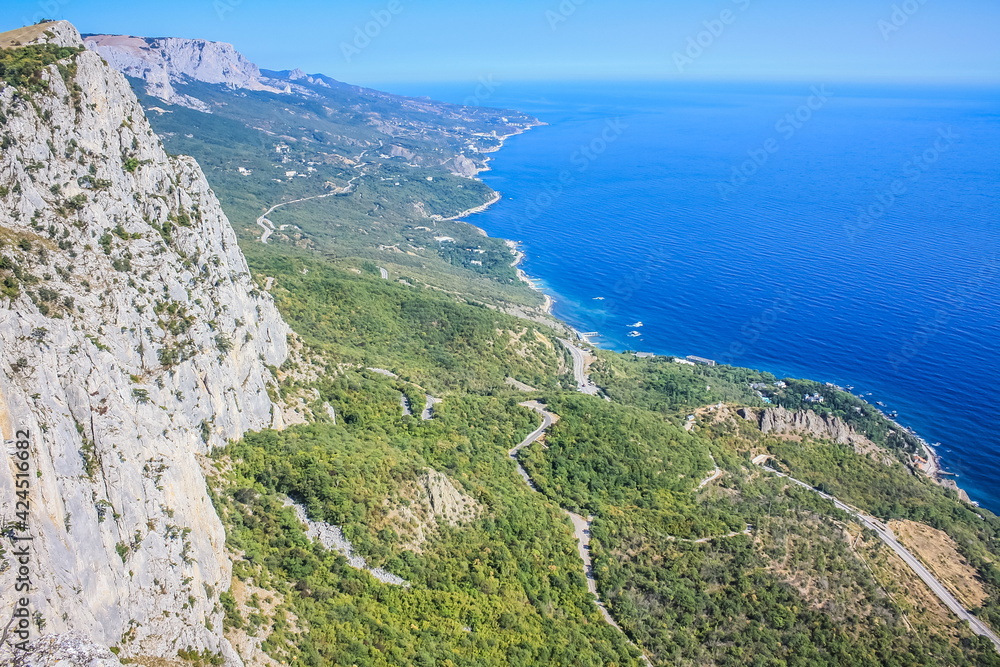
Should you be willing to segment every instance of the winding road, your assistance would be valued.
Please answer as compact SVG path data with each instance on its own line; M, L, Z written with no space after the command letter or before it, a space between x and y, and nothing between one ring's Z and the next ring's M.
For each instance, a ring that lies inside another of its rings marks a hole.
M270 237L276 229L273 224L267 217L277 209L289 205L312 200L325 198L350 192L354 188L354 183L362 174L352 177L345 187L332 192L280 203L273 206L257 219L256 224L262 228L263 232L260 238L260 243L267 244Z
M555 415L548 412L542 404L535 401L530 401L518 404L533 410L541 415L543 419L542 425L530 434L518 445L510 450L508 453L509 458L513 460L521 477L532 490L539 491L525 469L520 464L516 456L520 450L532 444L541 438L549 427L554 424L556 420Z
M435 406L438 404L443 402L443 399L436 398L427 393L426 397L425 404L421 417L422 421L428 421L432 419Z
M718 466L716 460L714 459L714 455L710 454L710 455L714 468L714 472L700 482L697 488L701 490L710 483L721 477L724 473Z
M413 414L412 407L409 399L406 394L401 392L400 395L400 405L402 409L402 416L412 416Z
M846 504L834 497L765 464L769 456L762 455L752 459L754 463L766 471L789 480L790 482L809 490L832 502L836 507L858 519L864 526L874 531L885 544L896 553L949 609L962 620L968 622L973 632L978 635L989 639L1000 653L1000 637L986 624L966 609L955 597L921 562L898 541L890 529L880 521Z
M593 596L596 606L607 623L617 629L631 645L642 653L642 659L648 664L652 664L641 648L634 643L614 619L599 596L596 580L594 576L590 551L590 529L594 517L584 517L564 509L562 510L570 519L573 526L579 554L583 563L583 570L588 590ZM531 490L539 491L530 476L517 459L517 455L520 450L536 442L545 434L546 430L558 420L557 416L547 411L544 405L536 401L529 401L518 404L540 414L543 420L541 426L531 433L517 446L508 451L508 455L514 462L520 475Z

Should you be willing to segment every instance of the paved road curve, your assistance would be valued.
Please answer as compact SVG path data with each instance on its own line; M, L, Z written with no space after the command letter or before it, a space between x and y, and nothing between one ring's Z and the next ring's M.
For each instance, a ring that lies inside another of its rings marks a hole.
M753 461L770 473L786 478L791 482L804 488L808 489L833 502L835 506L857 518L862 524L876 532L882 541L892 549L924 582L947 607L961 619L969 623L973 632L990 640L1000 653L1000 637L988 626L966 609L962 605L946 587L910 552L897 540L891 530L878 520L809 485L765 465L766 458L758 457Z
M519 404L539 413L543 418L542 425L530 434L518 445L509 451L508 455L515 463L519 473L529 487L533 490L538 491L538 490L525 469L522 467L517 459L517 455L520 450L532 444L542 437L547 429L555 422L554 415L545 410L543 405L535 401L530 401Z
M716 460L714 459L714 455L710 454L711 459L715 470L707 477L700 482L697 488L701 490L710 483L721 477L724 473L718 466Z
M570 351L572 357L574 376L580 392L590 395L598 395L599 390L597 386L591 382L590 378L586 375L586 361L585 352L580 348L574 345L569 341L565 339L559 339L562 344Z
M444 399L440 399L427 394L424 408L422 412L421 419L424 421L428 421L432 419L434 410L436 405L442 403Z

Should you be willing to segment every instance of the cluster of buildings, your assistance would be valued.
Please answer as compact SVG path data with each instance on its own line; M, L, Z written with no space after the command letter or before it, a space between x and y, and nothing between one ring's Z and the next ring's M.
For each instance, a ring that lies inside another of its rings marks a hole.
M776 381L770 384L761 382L751 383L749 386L765 404L772 404L772 399L764 394L762 390L769 390L772 386L777 389L784 389L788 386L786 382L782 381Z

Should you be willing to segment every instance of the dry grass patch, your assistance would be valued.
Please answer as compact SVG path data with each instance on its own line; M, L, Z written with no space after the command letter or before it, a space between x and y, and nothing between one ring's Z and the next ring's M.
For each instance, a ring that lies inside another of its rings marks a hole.
M34 43L44 36L46 32L52 27L52 23L46 23L27 26L6 32L0 33L0 49L13 48Z
M939 635L957 646L964 639L970 638L972 634L967 625L959 622L957 618L924 583L902 559L877 538L866 538L857 524L851 524L848 529L850 534L854 536L853 545L857 555L862 558L871 569L877 583L899 607L908 626L915 632L924 632Z
M917 556L952 593L968 608L979 608L988 598L977 571L961 554L955 541L944 532L923 524L911 521L892 521L889 525L901 543Z

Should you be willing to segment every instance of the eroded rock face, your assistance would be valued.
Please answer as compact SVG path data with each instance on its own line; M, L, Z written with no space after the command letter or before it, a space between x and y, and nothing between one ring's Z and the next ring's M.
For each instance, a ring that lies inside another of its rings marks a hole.
M47 635L32 643L22 667L119 667L122 662L105 646L98 645L77 634Z
M403 537L405 547L418 552L422 544L442 525L454 526L474 520L482 511L482 506L475 500L458 489L453 481L443 474L427 467L416 481L403 486L400 490L400 497L409 502L390 508L387 517L387 524Z
M764 409L760 416L760 428L763 433L787 433L792 432L809 434L819 438L828 439L841 444L852 444L852 440L862 436L857 436L849 426L837 417L822 415L809 410L804 410L793 412L781 407Z
M285 497L284 502L285 506L292 507L299 521L306 525L306 536L311 539L317 540L327 549L339 553L345 557L349 566L361 570L366 571L383 583L400 586L410 586L407 582L400 577L382 568L370 568L365 557L355 552L353 545L343 534L341 527L324 522L311 520L303 506Z
M221 636L222 613L217 596L229 586L231 567L224 550L225 533L207 493L199 459L211 449L252 430L280 425L267 392L270 365L280 365L286 356L287 328L268 295L254 286L232 229L194 159L167 156L124 77L93 52L84 52L45 71L49 90L35 94L0 88L0 135L6 144L0 156L0 281L7 280L0 301L0 426L9 441L17 430L29 432L30 496L29 533L33 536L31 609L44 619L44 635L75 634L96 645L118 648L122 657L151 656L173 658L186 647L222 654L229 665L241 662ZM12 457L0 464L0 517L14 514L16 471ZM70 23L48 24L51 42L80 46L84 44ZM0 570L0 608L12 608L15 597L13 569Z
M147 93L171 104L178 104L206 112L211 111L205 103L176 89L175 84L183 83L186 79L252 90L280 91L263 83L260 70L230 44L199 39L159 38L147 38L117 35L91 35L86 37L86 46L99 54L114 68L129 76L147 81Z
M453 525L470 520L476 516L481 508L475 500L459 491L451 480L444 474L428 468L419 480L426 492L427 501L435 519Z
M453 174L468 178L473 178L484 169L484 165L475 161L464 155L458 155L445 165Z
M820 439L851 446L860 454L871 455L882 452L881 448L838 417L831 415L821 415L811 410L801 410L793 412L781 407L763 409L757 418L761 432L767 434L787 435L794 434L811 436ZM753 412L745 408L741 414L745 419L751 419Z

